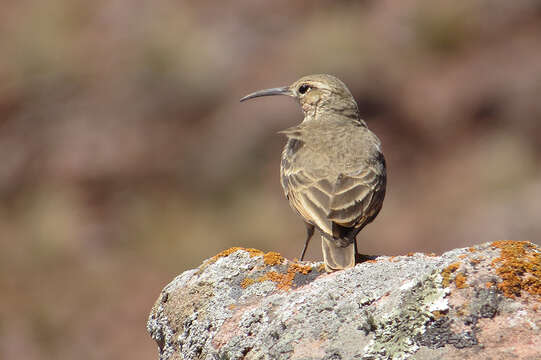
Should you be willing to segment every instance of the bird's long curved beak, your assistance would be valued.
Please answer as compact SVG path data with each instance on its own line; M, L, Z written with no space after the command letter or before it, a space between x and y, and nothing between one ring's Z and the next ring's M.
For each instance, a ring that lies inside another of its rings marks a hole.
M253 98L254 98L258 97L276 95L292 95L290 91L289 86L285 86L283 87L273 88L262 90L257 91L245 96L239 100L242 102Z

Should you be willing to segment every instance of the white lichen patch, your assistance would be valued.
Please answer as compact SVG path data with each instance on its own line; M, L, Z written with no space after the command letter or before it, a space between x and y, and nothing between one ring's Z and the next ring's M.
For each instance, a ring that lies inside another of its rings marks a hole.
M432 311L444 311L448 309L446 297L448 290L441 287L441 275L436 271L423 279L411 280L401 286L398 290L402 293L401 300L391 311L384 309L382 317L373 319L376 324L375 337L364 349L365 354L375 359L406 359L420 349L415 339L425 332L425 324L433 318Z

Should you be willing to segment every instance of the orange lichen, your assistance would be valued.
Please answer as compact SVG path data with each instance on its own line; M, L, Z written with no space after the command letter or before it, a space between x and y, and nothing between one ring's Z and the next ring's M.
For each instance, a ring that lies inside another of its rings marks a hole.
M466 276L462 273L457 273L454 280L457 288L460 289L468 287L467 283L466 282Z
M240 250L247 251L250 255L250 257L252 257L264 255L264 252L260 250L251 248L236 247L232 247L217 254L211 258L209 259L208 264L214 263L216 261L220 258L229 256L230 255Z
M270 271L264 275L259 278L258 281L267 281L267 280L271 281L275 283L278 289L287 290L290 288L292 283L293 277L291 277L289 273L279 273L275 271Z
M459 256L460 259L464 259L469 255L465 254L463 254Z
M436 320L442 317L446 316L447 311L436 310L432 312L433 315Z
M541 252L537 251L534 245L525 241L497 241L491 244L493 248L500 248L500 256L492 261L492 266L496 267L496 272L502 280L497 286L503 293L507 297L514 298L521 295L522 290L534 295L541 295Z
M460 266L460 263L456 262L456 263L451 264L442 271L442 275L443 279L442 284L444 287L448 287L450 283L451 274L455 272Z
M494 284L494 283L489 281L485 283L485 286L487 289L492 287Z
M256 282L256 280L252 278L245 278L241 283L241 287L246 288L250 286L251 285Z
M281 290L289 290L292 285L293 279L295 275L294 273L290 273L289 271L285 273L279 273L275 271L271 271L259 277L256 281L259 282L267 281L271 281L275 283L277 288Z
M472 265L476 265L480 263L481 261L481 259L477 258L473 258L475 259L470 259L470 264Z
M285 260L283 256L276 252L270 251L272 252L265 253L261 250L250 248L236 247L232 247L217 254L208 260L207 265L211 264L217 261L219 258L226 257L236 252L241 250L249 253L250 257L263 256L264 264L270 266L282 264Z
M305 274L306 275L313 269L309 266L297 264L290 264L286 273L284 274L276 274L279 275L274 278L276 279L270 279L275 282L278 289L284 290L288 290L291 288L294 278L297 273Z
M300 273L305 275L309 273L312 269L311 266L298 264L297 264L294 263L289 265L288 272L296 273Z
M293 263L289 265L287 271L284 273L280 273L276 271L270 271L259 277L254 279L252 278L247 278L242 281L241 286L245 288L255 283L256 282L271 281L275 283L277 288L281 290L289 290L292 286L295 275L298 273L306 275L313 269L309 266L307 266Z
M437 255L437 254L432 252L430 253L424 253L425 256L432 257L436 257Z
M408 251L407 256L410 257L414 256L415 253L413 252L409 252Z
M323 263L319 265L317 269L318 272L322 272L326 271L325 266Z
M477 251L477 249L473 247L469 247L471 248L468 248L468 251L472 253Z
M456 262L451 264L442 271L442 275L443 279L442 284L444 287L448 287L453 279L455 286L459 289L465 288L468 286L466 282L466 278L465 274L461 272L456 274L452 280L451 278L451 274L456 272L460 268L460 263Z
M276 265L282 264L285 260L283 256L277 252L275 252L271 251L263 255L263 257L265 265L271 266Z

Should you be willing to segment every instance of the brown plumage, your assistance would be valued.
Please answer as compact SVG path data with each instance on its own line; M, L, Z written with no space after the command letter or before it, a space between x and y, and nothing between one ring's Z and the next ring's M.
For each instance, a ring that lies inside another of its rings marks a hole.
M356 242L356 234L366 225L375 219L381 208L385 194L386 178L385 161L379 140L367 127L365 122L360 119L356 102L344 83L335 77L323 74L306 76L289 86L264 90L253 93L241 99L241 101L261 96L274 95L287 95L297 98L304 112L303 123L280 132L287 136L288 140L282 153L281 168L281 181L285 194L291 205L303 218L307 225L307 236L301 256L302 260L314 229L318 229L322 236L322 247L326 269L332 271L354 266L357 249Z

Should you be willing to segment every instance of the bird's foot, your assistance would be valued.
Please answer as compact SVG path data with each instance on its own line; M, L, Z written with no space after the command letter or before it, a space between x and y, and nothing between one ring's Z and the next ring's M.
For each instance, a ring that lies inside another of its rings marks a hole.
M366 261L373 260L377 259L379 257L376 255L368 255L356 253L355 256L355 263L357 264L362 263Z

